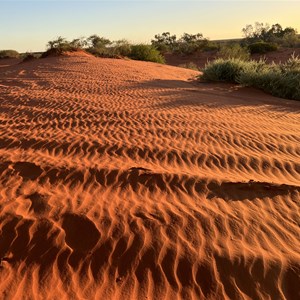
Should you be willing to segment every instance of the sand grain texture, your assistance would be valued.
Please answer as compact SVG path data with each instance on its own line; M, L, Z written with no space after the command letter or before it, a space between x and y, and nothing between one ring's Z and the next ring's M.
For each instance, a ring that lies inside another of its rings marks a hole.
M105 59L72 55L68 57L49 58L15 65L2 65L0 73L0 299L300 299L300 213L300 103L271 97L259 91L223 84L198 83L194 79L198 73L190 70L144 62Z

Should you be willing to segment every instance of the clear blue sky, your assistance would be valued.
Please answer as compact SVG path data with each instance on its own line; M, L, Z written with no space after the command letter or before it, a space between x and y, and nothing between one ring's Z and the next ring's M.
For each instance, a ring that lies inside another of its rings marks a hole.
M82 1L47 1L43 0L29 1L0 0L0 49L15 49L21 52L30 51L44 51L47 41L62 35L68 39L95 34L114 40L125 38L133 42L150 42L151 38L157 33L168 31L179 36L185 32L190 33L201 33L211 39L220 39L242 37L241 29L247 24L252 24L256 21L265 22L270 24L279 23L284 27L291 26L300 30L300 1L242 1L203 1L199 0L189 1L175 1L169 0L159 1L155 0L149 1L124 1Z

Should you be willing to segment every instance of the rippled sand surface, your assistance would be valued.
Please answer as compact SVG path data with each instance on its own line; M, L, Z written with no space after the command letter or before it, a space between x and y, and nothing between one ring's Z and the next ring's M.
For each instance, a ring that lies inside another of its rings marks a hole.
M80 55L42 59L0 68L0 299L300 299L300 102L278 99L255 90L223 84L200 83L195 80L196 71L138 61L103 59Z

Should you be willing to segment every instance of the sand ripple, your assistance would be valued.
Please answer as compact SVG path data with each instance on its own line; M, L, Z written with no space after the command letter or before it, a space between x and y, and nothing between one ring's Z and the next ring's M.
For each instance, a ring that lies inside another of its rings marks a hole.
M143 62L73 56L40 60L1 68L0 79L0 298L7 299L269 299L300 299L300 265L300 103L275 98L256 91L224 84L215 85L195 82L196 72L189 70Z

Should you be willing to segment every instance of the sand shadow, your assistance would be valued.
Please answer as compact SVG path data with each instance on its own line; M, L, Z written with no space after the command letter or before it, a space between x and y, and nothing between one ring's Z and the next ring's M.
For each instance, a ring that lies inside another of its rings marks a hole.
M248 87L243 87L236 84L217 82L219 83L201 81L196 78L192 78L188 81L178 80L158 80L145 81L136 85L134 88L139 89L157 90L156 95L166 99L173 99L165 101L155 106L155 108L163 108L191 106L200 106L204 105L209 108L235 106L256 106L260 107L263 106L277 112L300 113L300 101L285 99L275 97L260 90Z

